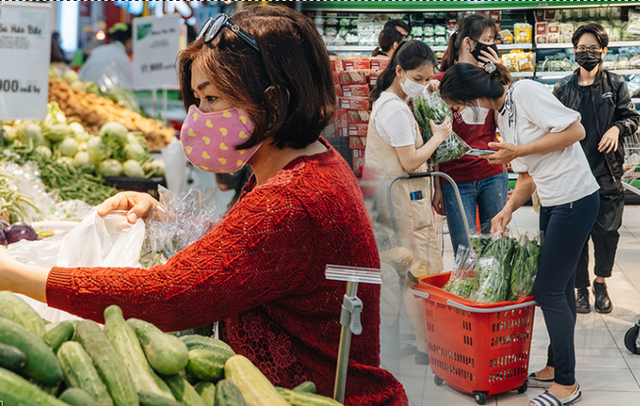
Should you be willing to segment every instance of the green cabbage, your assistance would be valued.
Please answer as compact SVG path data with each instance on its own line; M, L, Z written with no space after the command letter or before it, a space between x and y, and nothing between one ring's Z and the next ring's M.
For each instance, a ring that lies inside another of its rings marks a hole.
M99 136L104 139L112 139L119 144L123 145L127 142L128 130L124 125L116 122L108 122L101 127L100 131Z

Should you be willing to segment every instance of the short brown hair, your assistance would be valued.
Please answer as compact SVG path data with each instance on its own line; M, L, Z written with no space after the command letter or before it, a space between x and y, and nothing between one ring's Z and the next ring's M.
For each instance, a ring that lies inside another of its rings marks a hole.
M232 105L245 111L255 125L255 130L247 142L236 148L245 149L256 145L273 136L276 147L302 149L316 141L334 113L336 96L327 50L314 24L301 14L283 6L251 7L234 15L231 20L254 37L261 50L260 54L229 29L225 28L207 45L201 38L179 54L177 63L180 86L185 108L189 108L196 101L191 86L191 71L194 63L202 64L210 81Z
M586 34L590 34L594 35L598 43L601 48L606 48L609 42L609 38L608 34L606 30L602 25L595 23L590 23L585 25L579 26L576 30L572 38L572 43L576 49L581 37Z

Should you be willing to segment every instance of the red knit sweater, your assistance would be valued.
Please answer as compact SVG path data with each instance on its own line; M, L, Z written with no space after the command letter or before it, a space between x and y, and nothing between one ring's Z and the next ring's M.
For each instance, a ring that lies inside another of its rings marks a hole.
M53 268L48 278L46 295L49 305L103 323L103 309L112 304L120 305L126 318L135 317L149 321L165 331L175 331L198 327L220 320L224 321L224 339L237 353L245 355L276 385L291 388L307 380L315 381L319 394L332 397L340 332L339 317L346 283L326 281L324 274L326 264L379 268L379 258L370 222L356 181L349 167L334 149L312 157L299 157L262 185L256 186L254 176L247 184L239 201L220 224L204 237L170 259L167 264L148 269L110 268ZM357 292L364 305L362 316L363 334L352 337L345 404L350 405L407 405L408 401L401 385L390 373L379 368L380 287L361 283Z

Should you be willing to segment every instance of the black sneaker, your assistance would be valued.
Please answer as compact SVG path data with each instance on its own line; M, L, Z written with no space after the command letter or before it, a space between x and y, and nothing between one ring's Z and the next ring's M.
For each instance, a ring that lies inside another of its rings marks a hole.
M612 312L612 304L607 292L606 283L598 283L594 281L593 286L593 290L595 298L595 308L596 312L606 314Z
M591 312L589 301L589 293L587 288L577 288L576 291L576 301L577 313L586 314Z
M417 351L415 355L415 363L418 365L429 365L429 357L427 353L422 353L424 352Z

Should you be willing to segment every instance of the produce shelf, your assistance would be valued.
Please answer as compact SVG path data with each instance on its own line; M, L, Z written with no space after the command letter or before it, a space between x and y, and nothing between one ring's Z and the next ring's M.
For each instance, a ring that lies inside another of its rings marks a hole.
M559 44L554 43L550 44L549 43L545 44L537 44L534 46L538 49L568 49L573 48L573 44L569 43ZM639 42L633 41L622 41L618 42L610 42L607 48L630 47L636 47L640 46Z

